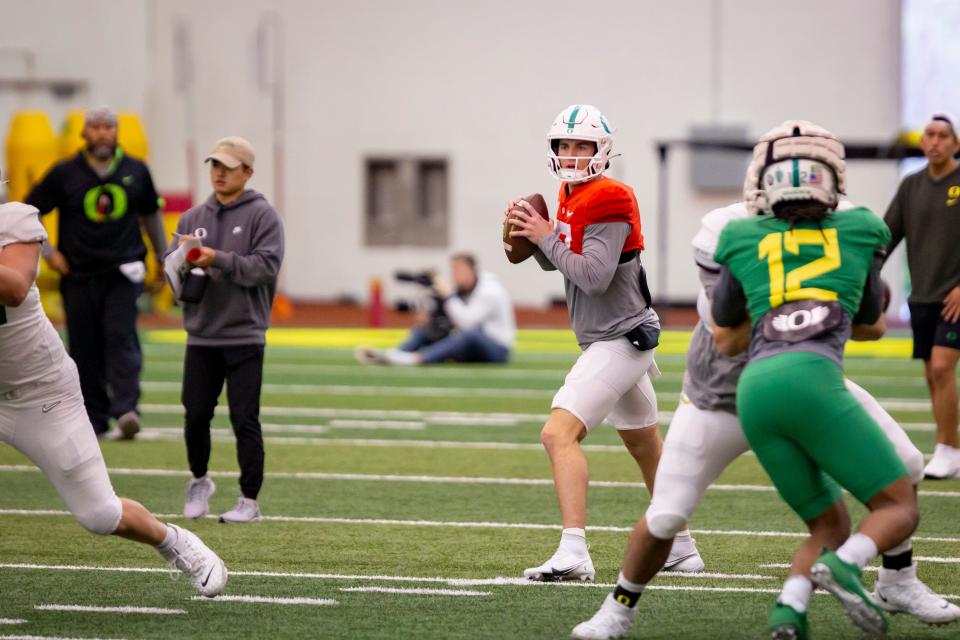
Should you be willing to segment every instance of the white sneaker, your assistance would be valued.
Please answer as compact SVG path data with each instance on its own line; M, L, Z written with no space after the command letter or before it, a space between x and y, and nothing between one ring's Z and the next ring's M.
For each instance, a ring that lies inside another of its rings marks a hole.
M240 524L257 522L261 520L261 514L256 500L252 500L241 496L234 508L222 514L219 518L219 522L223 523Z
M631 608L621 604L614 599L612 594L608 594L601 607L592 618L577 625L571 632L571 636L580 640L609 640L624 637L629 634L633 625L636 612L635 608Z
M171 567L187 575L196 591L207 597L213 597L223 592L227 581L227 570L222 560L211 550L193 533L176 525L168 524L177 534L177 541L169 551L160 551L161 555L170 563Z
M577 580L584 581L592 581L595 576L595 570L589 554L582 555L572 554L559 549L550 559L540 566L524 569L523 576L532 581L552 582Z
M367 365L386 365L390 364L386 357L385 352L382 350L369 347L359 346L354 350L354 356L359 363Z
M661 571L687 573L698 573L704 571L705 565L695 545L695 541L688 535L674 537L673 543L670 554Z
M118 440L132 440L141 429L141 422L139 414L135 411L129 411L118 418L117 424L119 433L117 437Z
M184 517L190 519L196 519L201 518L207 515L209 510L209 499L215 492L216 488L214 482L205 475L204 477L192 479L187 483L185 502L183 512Z
M960 449L955 448L944 444L938 443L935 448L934 454L924 470L924 475L926 479L933 479L935 480L952 478L960 476Z
M946 624L960 619L960 608L934 593L916 576L916 565L899 570L881 568L872 598L879 607L891 613L906 613L927 624L938 625Z

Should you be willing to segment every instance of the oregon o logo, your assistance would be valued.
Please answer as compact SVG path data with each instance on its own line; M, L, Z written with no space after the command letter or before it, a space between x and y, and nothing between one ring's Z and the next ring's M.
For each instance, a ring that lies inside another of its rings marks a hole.
M94 222L100 223L120 219L126 214L128 202L126 191L120 185L110 184L105 184L91 189L84 195L84 211L87 218Z
M956 199L956 198L960 197L960 186L954 185L949 187L948 192L948 197L952 199Z
M950 342L956 342L958 338L958 333L954 331L950 331L946 333L946 339Z

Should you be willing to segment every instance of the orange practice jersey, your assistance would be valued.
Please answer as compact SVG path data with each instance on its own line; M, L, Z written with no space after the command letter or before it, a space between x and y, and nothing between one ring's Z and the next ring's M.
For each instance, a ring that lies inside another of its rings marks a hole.
M558 198L557 219L557 230L561 239L571 251L581 255L585 227L594 224L616 222L625 222L631 225L631 230L624 243L621 253L633 250L642 250L644 246L638 205L633 190L628 186L615 180L602 176L582 185L568 194L565 184L561 186Z

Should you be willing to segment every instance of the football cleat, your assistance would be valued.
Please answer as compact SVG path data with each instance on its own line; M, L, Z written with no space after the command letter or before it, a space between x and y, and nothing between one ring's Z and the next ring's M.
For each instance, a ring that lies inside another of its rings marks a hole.
M183 512L184 517L190 519L197 519L206 516L209 510L209 499L215 492L215 483L206 476L205 477L192 479L187 483L185 502Z
M798 612L791 607L778 601L771 610L768 626L771 640L806 640L809 638L806 612Z
M196 591L205 597L213 597L223 592L228 578L227 570L222 560L211 550L193 533L175 525L167 524L177 533L177 540L170 550L159 552L168 562L170 566L188 577Z
M885 637L888 624L886 615L870 598L863 586L861 578L862 574L859 568L840 559L835 552L825 551L818 559L811 569L811 579L815 585L826 590L839 599L852 623L871 637L881 638Z
M117 424L119 432L118 439L123 440L132 440L141 429L141 422L139 414L135 411L129 411L118 418Z
M577 580L584 581L592 581L595 576L595 570L590 555L577 555L564 553L559 550L548 561L540 566L524 569L523 576L532 581L548 582L571 581Z
M926 624L938 625L947 624L960 619L960 608L936 594L916 576L916 567L912 566L899 570L881 568L872 598L875 604L886 611L894 614L905 613Z
M678 535L674 539L670 554L661 571L684 573L698 573L704 571L705 565L695 545L695 541L687 535L683 536Z
M924 470L924 475L926 479L938 480L954 478L960 476L960 449L938 443L935 448L935 451L931 459L927 464Z
M571 636L579 640L611 640L626 637L630 632L633 625L636 613L635 608L628 607L616 601L611 592L606 598L597 613L590 619L577 625L571 632Z

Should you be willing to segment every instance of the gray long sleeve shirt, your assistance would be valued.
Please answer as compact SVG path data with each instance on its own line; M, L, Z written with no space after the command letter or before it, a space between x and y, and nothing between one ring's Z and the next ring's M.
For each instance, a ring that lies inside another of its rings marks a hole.
M195 235L199 228L205 229L204 246L217 250L213 263L207 270L210 279L200 303L183 303L184 327L188 334L188 344L204 346L227 346L245 344L263 344L284 252L284 233L279 215L260 193L248 189L234 201L222 206L213 194L206 202L187 211L179 220L177 233Z
M567 304L572 326L579 344L584 349L594 342L619 338L640 325L660 326L658 316L647 304L640 290L641 265L639 257L619 265L620 252L630 231L630 225L625 222L609 222L590 225L584 231L582 254L578 254L570 250L557 233L549 234L539 243L535 258L544 270L558 270L564 275Z

